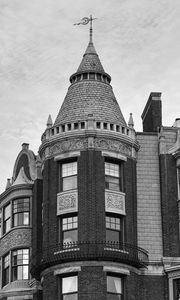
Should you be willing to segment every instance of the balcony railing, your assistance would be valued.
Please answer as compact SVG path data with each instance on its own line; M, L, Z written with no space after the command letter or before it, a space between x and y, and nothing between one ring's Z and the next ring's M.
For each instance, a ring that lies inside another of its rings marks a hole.
M118 262L128 264L138 268L145 267L148 263L148 252L141 248L127 243L105 242L87 241L89 242L79 242L60 244L47 248L43 248L42 252L39 252L31 258L31 271L32 275L37 276L43 270L53 265L74 261L95 260L100 260Z

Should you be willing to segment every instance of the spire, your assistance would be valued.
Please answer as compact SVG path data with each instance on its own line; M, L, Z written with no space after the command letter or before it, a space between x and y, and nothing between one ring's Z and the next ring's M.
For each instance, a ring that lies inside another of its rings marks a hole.
M6 190L10 187L11 187L11 180L9 178L7 179Z
M50 114L47 121L47 125L46 123L48 129L50 127L53 125L52 119Z
M132 113L130 113L129 121L128 122L128 126L132 128L134 127L134 123L132 115Z

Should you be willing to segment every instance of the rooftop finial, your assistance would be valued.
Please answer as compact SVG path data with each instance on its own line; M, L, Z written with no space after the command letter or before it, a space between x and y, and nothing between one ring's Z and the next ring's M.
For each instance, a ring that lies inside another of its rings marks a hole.
M90 21L90 43L92 43L92 35L93 31L92 26L92 21L98 18L92 18L92 16L91 14L89 18L87 17L82 18L80 22L73 24L76 25L87 25Z

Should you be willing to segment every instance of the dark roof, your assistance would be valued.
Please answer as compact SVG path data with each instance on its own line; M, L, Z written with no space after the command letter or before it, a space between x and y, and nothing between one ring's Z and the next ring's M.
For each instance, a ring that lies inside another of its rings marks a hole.
M95 79L89 80L85 80L77 81L70 86L67 93L54 124L56 126L65 123L72 122L83 121L87 120L89 114L93 115L94 119L99 121L110 122L119 124L126 125L125 121L119 106L114 95L112 88L109 82L99 81ZM71 77L77 74L87 72L93 72L110 77L108 74L106 74L94 47L93 43L90 41L87 48L79 67L76 73L71 76Z

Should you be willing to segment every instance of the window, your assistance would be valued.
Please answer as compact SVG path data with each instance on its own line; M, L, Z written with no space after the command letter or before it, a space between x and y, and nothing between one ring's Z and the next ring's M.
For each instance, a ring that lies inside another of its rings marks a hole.
M10 203L4 208L3 223L3 233L5 233L10 230L11 226L11 205Z
M29 219L30 207L29 198L24 198L20 199L17 199L13 201L13 226L16 227L16 226L29 225Z
M123 218L115 216L108 216L107 214L106 219L106 242L114 243L118 243L117 247L118 246L119 248L119 243L123 242Z
M61 191L65 191L75 189L77 188L77 162L72 162L68 163L63 163L61 166Z
M12 281L19 280L24 280L29 278L29 249L17 249L19 250L14 250L12 253Z
M122 191L122 165L115 163L105 162L105 188L108 189L116 191Z
M77 231L78 225L78 218L77 216L73 216L71 217L66 217L61 219L62 237L61 241L62 239L63 244L65 243L69 244L70 243L76 243L78 239L78 229Z
M78 277L76 276L66 276L61 278L61 300L77 300L78 298Z
M107 275L107 300L123 300L123 284L122 279L121 277L117 277L112 275Z
M176 279L174 279L173 282L173 286L174 298L172 299L176 300L180 300L180 279L178 278Z
M87 79L88 78L88 74L86 73L83 74L83 79Z
M3 262L3 267L2 278L2 282L3 286L9 283L9 279L10 267L10 254L8 253L5 257L4 255Z
M22 280L29 279L29 249L16 249L4 256L3 261L3 265L2 280L3 286L9 283L11 278L11 281ZM10 272L11 274L11 276L10 277ZM11 268L11 272L10 271Z

